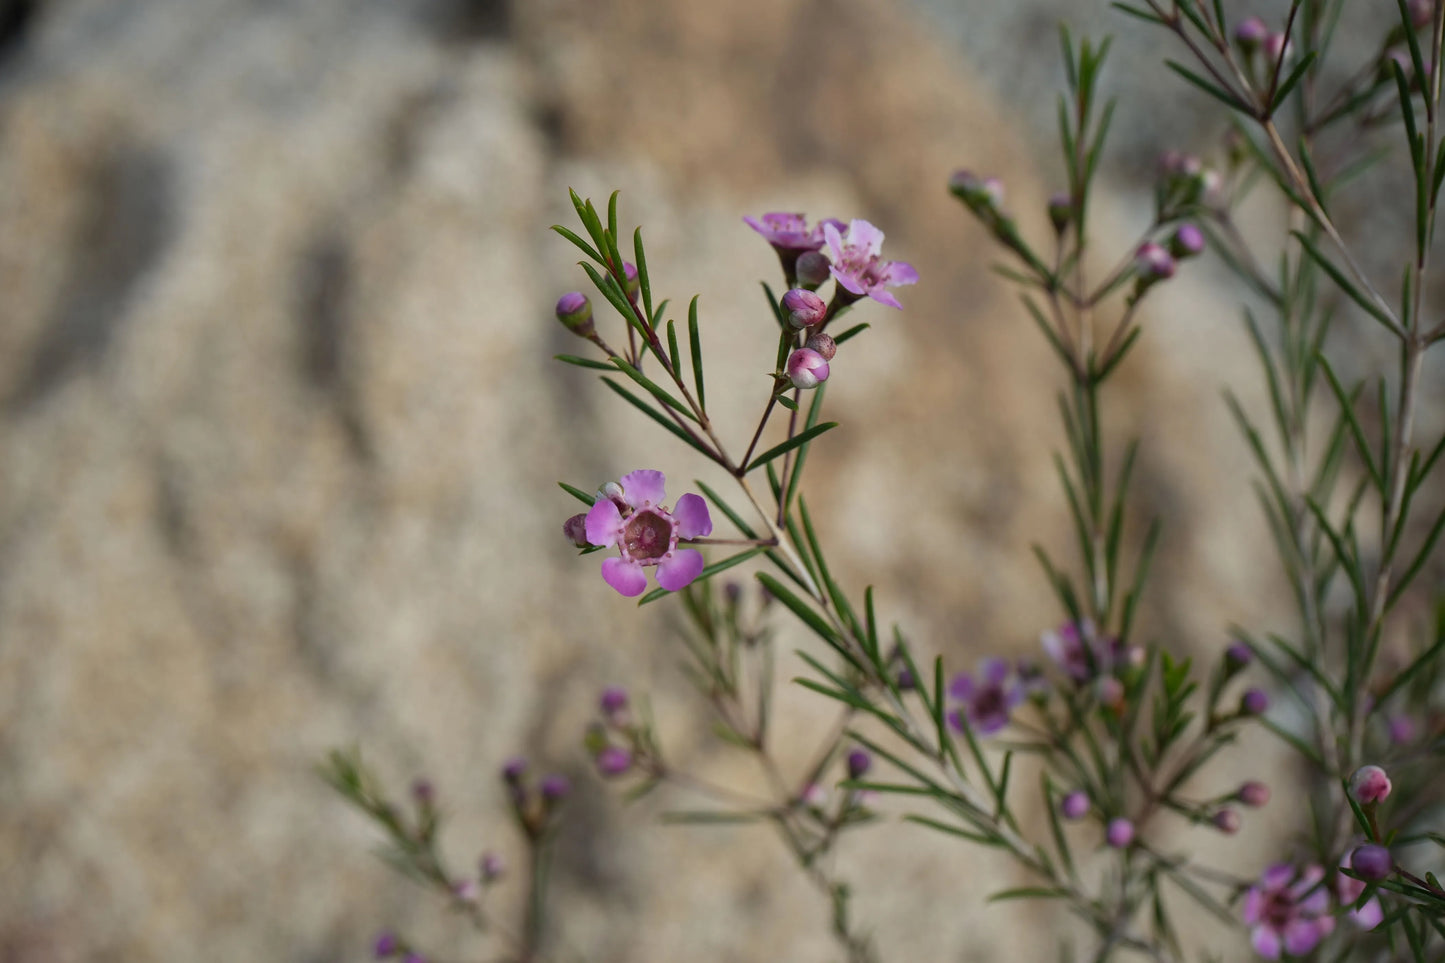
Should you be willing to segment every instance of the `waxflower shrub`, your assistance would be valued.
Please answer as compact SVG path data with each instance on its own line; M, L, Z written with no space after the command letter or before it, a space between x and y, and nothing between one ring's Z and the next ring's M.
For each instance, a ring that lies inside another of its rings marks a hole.
M1062 37L1065 87L1058 104L1061 188L1048 197L1041 236L1024 227L999 176L959 169L939 184L998 245L1000 283L1013 285L1057 370L1061 429L1056 468L1070 514L1073 554L1057 558L1037 548L1041 598L1055 607L1028 652L1002 639L978 666L952 665L887 617L887 600L839 583L825 554L831 525L809 513L805 482L809 453L837 424L824 418L828 391L848 391L849 352L884 308L906 311L906 286L926 282L909 263L884 257L884 230L864 219L771 212L741 218L776 254L780 276L761 286L777 338L753 347L768 374L752 430L725 438L709 412L704 350L711 330L694 297L677 316L656 295L640 228L623 233L615 192L603 206L572 192L578 224L553 228L577 250L593 294L564 293L554 313L580 346L557 360L601 377L604 398L651 422L665 441L647 465L613 465L608 477L560 485L584 511L558 515L563 535L620 597L677 606L686 674L719 739L757 762L771 790L763 796L711 783L674 760L641 695L614 684L601 689L581 747L599 781L633 798L675 786L707 804L669 813L670 822L767 826L820 894L840 953L850 961L891 960L830 856L852 832L931 832L948 845L993 849L1013 859L1029 881L990 898L1036 900L1081 922L1090 940L1083 958L1200 959L1179 936L1178 914L1202 914L1260 959L1445 959L1445 769L1445 604L1438 544L1445 529L1445 438L1423 437L1419 412L1431 372L1424 359L1445 334L1428 301L1445 146L1439 121L1445 14L1432 0L1379 4L1378 43L1363 63L1343 63L1333 40L1342 0L1293 0L1280 20L1196 0L1136 0L1114 4L1129 29L1152 31L1171 47L1166 71L1221 131L1214 157L1168 152L1158 160L1151 215L1127 244L1103 246L1090 233L1093 196L1114 108L1100 87L1109 45ZM1190 659L1137 627L1164 522L1137 519L1131 481L1140 443L1118 437L1104 404L1148 326L1142 307L1204 257L1235 280L1268 403L1251 411L1226 387L1224 403L1255 466L1263 550L1280 565L1296 612L1289 626L1199 626L1219 639L1217 655ZM436 850L432 791L416 792L412 817L380 795L354 755L334 754L325 775L388 836L394 862L488 927L482 896L508 877L484 856L471 876L453 873ZM545 920L545 862L568 785L509 763L502 774L531 865L528 911L507 958L538 959ZM1245 875L1220 870L1213 859L1275 794L1273 773L1226 776L1252 765L1233 750L1246 730L1274 737L1298 761L1304 788L1280 838L1232 856ZM1333 212L1366 167L1394 162L1408 184L1398 237L1354 238ZM836 705L838 724L821 733L781 732L772 724L778 699L823 699ZM774 677L779 622L806 630L805 672L791 681ZM1396 354L1384 373L1350 371L1343 328ZM1287 209L1273 237L1246 239L1239 213L1266 195ZM724 492L700 482L669 503L665 481L701 459L731 478ZM1397 275L1376 278L1357 250L1400 250ZM1178 848L1181 825L1210 833L1209 855ZM420 952L389 930L374 945L381 958ZM885 795L907 804L904 821L881 817ZM912 898L944 904L952 896L918 890Z

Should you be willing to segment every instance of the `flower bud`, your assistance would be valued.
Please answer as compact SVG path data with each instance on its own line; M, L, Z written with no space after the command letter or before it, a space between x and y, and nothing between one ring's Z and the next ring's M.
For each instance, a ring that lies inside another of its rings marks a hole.
M1350 778L1349 791L1353 800L1362 806L1374 805L1388 797L1392 789L1392 784L1385 770L1375 765L1368 765L1358 768Z
M724 583L723 589L725 597L729 605L735 606L740 603L743 595L743 587L737 581L729 580Z
M827 361L816 351L803 347L792 352L786 363L787 377L795 387L802 389L811 389L826 380L829 375L829 367Z
M1214 813L1210 822L1221 832L1227 835L1231 835L1237 832L1240 827L1241 820L1238 811L1230 808L1222 808Z
M582 337L590 337L595 331L590 300L581 292L570 292L559 299L556 305L556 317L567 329Z
M1247 781L1241 785L1236 794L1236 798L1244 805L1254 808L1258 808L1267 804L1270 798L1270 790L1264 783L1256 781Z
M433 805L435 800L435 790L433 785L430 781L423 778L417 778L412 785L412 797L418 805L424 807L429 807Z
M916 681L913 674L906 666L898 670L896 682L898 687L901 691L910 691L916 688Z
M850 779L856 780L862 777L870 769L872 760L868 753L860 749L855 749L847 755L847 768Z
M387 931L379 934L374 940L374 956L378 959L390 958L400 950L400 942L396 934Z
M797 281L800 286L809 290L814 290L828 280L831 275L830 264L827 256L818 251L806 251L798 256L795 267Z
M1135 267L1142 283L1150 283L1172 277L1175 271L1175 263L1173 258L1165 248L1152 241L1141 245L1135 253Z
M968 171L960 170L951 175L948 189L971 207L994 210L1001 206L1004 196L1004 189L1001 181L996 178L980 178Z
M1059 805L1061 815L1067 820L1077 820L1082 818L1088 813L1091 804L1087 793L1082 790L1073 790L1063 797Z
M610 686L602 691L599 701L600 710L605 716L612 717L622 712L628 707L629 701L627 692L620 687Z
M1103 676L1096 681L1095 688L1095 693L1101 705L1111 709L1118 709L1123 705L1125 694L1124 684L1118 679L1112 676Z
M615 777L625 774L631 769L633 762L632 752L624 748L615 746L608 746L598 753L595 760L599 773L605 777Z
M1437 4L1437 0L1409 0L1408 9L1412 26L1418 30L1431 24Z
M1379 881L1388 877L1392 872L1394 867L1390 852L1386 847L1374 844L1364 844L1354 849L1350 856L1350 867L1363 879L1370 881Z
M1242 642L1237 642L1230 645L1224 653L1224 666L1227 674L1232 675L1249 665L1253 658L1253 653L1249 646Z
M1292 52L1292 45L1285 34L1277 32L1270 32L1263 42L1263 49L1266 59L1272 64L1288 57Z
M403 963L426 963L425 959L422 955L415 952L409 952L404 958Z
M453 896L462 903L475 903L480 895L480 890L476 881L471 879L465 879L455 882L451 887Z
M1393 744L1400 745L1412 743L1418 734L1417 724L1409 715L1392 715L1387 721L1387 727L1389 738Z
M1048 201L1047 210L1049 219L1056 232L1062 234L1072 221L1074 205L1071 197L1068 192L1060 191L1051 195Z
M1169 250L1172 256L1177 259L1183 259L1195 256L1201 253L1205 246L1205 239L1201 230L1195 224L1187 223L1179 226L1171 237L1169 243Z
M629 299L634 299L640 291L640 280L637 268L632 262L624 262L623 269L625 281L623 288Z
M819 295L806 289L796 288L785 293L781 300L781 307L791 325L800 329L819 324L827 318L827 304Z
M557 802L564 798L570 791L570 783L565 776L558 774L551 774L543 778L540 785L540 791L543 799L552 802Z
M815 352L823 357L825 361L830 361L834 358L837 348L835 340L829 335L821 331L810 336L805 344L806 348Z
M500 878L505 871L505 862L498 854L489 851L484 852L480 860L480 875L484 882L492 882Z
M1268 28L1263 19L1257 16L1252 16L1238 23L1234 32L1235 42L1244 53L1249 54L1256 50L1265 41L1269 34Z
M1108 824L1106 831L1106 839L1109 846L1120 849L1128 847L1134 839L1136 829L1130 820L1120 817L1113 820Z
M502 778L506 783L515 785L519 783L527 768L527 761L521 757L514 757L506 763L501 771Z
M1240 710L1241 714L1254 716L1263 714L1268 710L1270 702L1266 693L1259 688L1250 688L1243 693L1240 703Z
M801 791L799 798L802 803L810 808L821 809L827 804L828 796L826 789L815 783L808 783Z
M579 549L589 547L590 543L587 538L586 531L586 513L580 513L568 518L564 523L562 530L565 537L575 546Z

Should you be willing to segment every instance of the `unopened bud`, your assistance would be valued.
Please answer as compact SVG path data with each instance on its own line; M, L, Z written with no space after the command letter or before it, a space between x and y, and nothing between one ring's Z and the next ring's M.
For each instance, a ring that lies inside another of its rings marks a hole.
M1137 249L1135 257L1135 267L1141 281L1147 283L1167 279L1173 276L1175 269L1175 261L1166 249L1154 242L1146 242Z
M483 854L480 860L480 875L484 882L490 883L501 877L505 871L505 863L498 854L488 851Z
M373 952L376 959L385 959L393 956L400 950L400 941L396 934L388 931L380 933L375 939Z
M855 749L847 755L847 768L850 779L856 780L860 778L870 769L872 760L868 753L860 749Z
M972 207L979 208L996 209L1002 204L1004 193L1002 182L996 178L980 178L969 171L959 170L952 175L949 182L949 190Z
M1128 847L1135 838L1135 828L1130 820L1123 818L1116 818L1109 823L1106 830L1106 840L1111 847L1120 849Z
M1250 688L1243 693L1240 703L1240 712L1245 715L1255 716L1264 714L1268 710L1270 702L1266 693L1259 688Z
M1255 51L1265 41L1269 34L1269 30L1263 19L1257 16L1252 16L1238 23L1234 32L1235 42L1244 53L1249 54Z
M625 748L614 746L608 746L598 753L595 760L599 773L605 777L615 777L625 774L631 769L633 762L632 753Z
M1240 827L1241 821L1239 814L1235 809L1224 808L1215 812L1211 820L1214 826L1221 832L1228 835L1236 833Z
M1201 253L1205 246L1205 237L1199 227L1190 223L1186 223L1179 226L1171 237L1169 244L1169 250L1172 256L1177 259L1183 259L1195 256Z
M559 299L556 305L556 317L567 329L580 336L587 337L593 334L595 330L590 302L586 296L579 292L570 292Z
M1072 221L1074 207L1071 196L1066 192L1053 193L1048 201L1047 211L1049 219L1056 232L1063 233Z
M1437 4L1436 0L1410 0L1408 8L1412 26L1417 29L1424 28L1432 23Z
M1292 52L1292 45L1285 34L1277 32L1271 32L1265 39L1263 43L1263 49L1265 56L1270 63L1276 63L1288 57Z
M636 297L640 290L640 280L637 267L632 262L624 262L623 269L625 282L623 286L625 292L630 299Z
M1244 805L1254 808L1258 808L1267 804L1270 798L1270 789L1264 784L1257 781L1247 781L1241 785L1236 794L1236 798Z
M1249 646L1241 642L1237 642L1230 645L1224 653L1224 664L1226 672L1232 675L1250 664L1253 658L1253 653Z
M794 350L787 361L786 370L788 379L796 387L802 389L811 389L826 380L830 374L828 362L817 351L806 348Z
M1087 793L1082 790L1073 790L1063 797L1059 805L1061 815L1067 820L1077 820L1083 818L1088 812L1090 808L1090 801Z
M515 785L519 783L527 768L527 761L521 757L514 757L506 763L501 771L502 778L506 783Z
M1392 784L1385 770L1375 765L1366 765L1356 770L1350 779L1349 790L1351 797L1362 806L1374 805L1388 797L1392 789Z
M834 338L826 333L819 332L810 336L807 341L805 347L823 357L825 361L830 361L834 358L837 348Z
M798 284L807 289L812 290L823 284L831 276L830 263L827 257L818 251L807 251L798 256L795 269Z
M540 791L543 799L552 802L557 802L564 798L570 791L570 783L565 776L558 774L550 774L541 780Z
M781 307L791 326L800 329L814 326L827 319L827 303L817 293L804 289L798 288L787 291L781 299Z
M1362 878L1368 881L1379 881L1388 877L1394 869L1393 860L1389 851L1386 847L1374 844L1364 844L1354 849L1349 858L1350 867Z
M627 710L629 699L626 690L615 686L610 686L603 690L599 699L599 706L602 713L609 718L615 717Z
M564 523L562 530L565 537L579 549L589 547L590 543L587 538L586 531L586 513L580 513L568 518Z

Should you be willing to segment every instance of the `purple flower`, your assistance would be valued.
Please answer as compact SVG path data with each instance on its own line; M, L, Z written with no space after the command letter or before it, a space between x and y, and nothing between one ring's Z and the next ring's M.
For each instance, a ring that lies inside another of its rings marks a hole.
M830 373L829 364L818 351L807 348L795 349L787 360L786 367L787 377L796 388L803 389L811 389L826 380Z
M1334 919L1329 914L1329 894L1321 884L1325 873L1319 866L1311 866L1300 872L1288 864L1276 864L1269 867L1245 896L1242 912L1243 921L1251 928L1251 941L1256 952L1269 959L1278 959L1282 951L1291 955L1303 955L1311 951L1334 928Z
M885 234L865 220L855 219L848 225L845 235L834 222L824 222L823 227L831 263L831 273L838 285L856 298L867 296L880 303L901 309L902 305L884 288L915 284L919 278L917 272L910 264L883 260L879 255Z
M1127 848L1134 839L1136 831L1132 822L1126 818L1121 817L1111 820L1106 829L1106 840L1109 846L1119 849Z
M1347 914L1353 924L1361 930L1372 930L1383 921L1383 908L1378 898L1372 898L1359 907L1355 906L1367 887L1367 882L1338 873L1336 877L1336 895L1341 906L1347 908ZM1378 880L1387 877L1393 868L1393 863L1387 849L1374 845L1365 845L1345 854L1340 864L1344 869L1354 869L1359 875Z
M1081 623L1066 623L1056 630L1043 632L1040 641L1046 653L1071 679L1080 684L1086 683L1102 675L1111 675L1125 660L1125 651L1118 639L1112 637L1098 638L1093 622L1085 618Z
M842 227L842 222L834 219L827 219L809 229L805 215L801 213L770 212L762 215L760 219L745 216L743 220L770 243L774 248L796 252L818 251L823 245L825 239L823 233L824 225L831 224Z
M400 942L396 934L388 931L379 934L376 938L374 944L374 956L379 959L389 958L397 953L400 947Z
M1013 673L1008 663L1002 659L991 658L983 660L976 677L961 673L953 679L949 688L950 694L965 705L950 713L950 719L960 732L968 725L981 735L988 735L1005 727L1009 722L1010 713L1024 698L1023 688L1015 680L1009 684Z
M1068 820L1077 820L1083 818L1088 812L1090 808L1090 801L1086 792L1082 790L1073 790L1063 797L1059 806L1061 815Z
M631 752L625 748L614 746L607 746L598 753L595 760L599 773L605 777L614 777L623 775L631 769L633 762L633 757Z
M625 689L615 686L609 686L602 691L599 701L601 712L608 717L616 716L627 708L629 702L628 695Z
M586 536L592 545L619 548L619 557L605 559L602 565L603 580L625 597L633 597L642 593L647 585L644 567L657 566L657 582L664 589L676 591L691 583L704 568L703 554L693 549L678 549L678 541L709 535L713 529L709 511L701 496L691 493L681 496L672 512L662 505L665 494L665 477L661 471L635 470L620 479L621 497L626 514L612 498L599 498L586 516Z
M555 802L565 797L570 792L570 782L566 777L560 774L550 774L543 778L540 785L540 791L543 798L548 801Z

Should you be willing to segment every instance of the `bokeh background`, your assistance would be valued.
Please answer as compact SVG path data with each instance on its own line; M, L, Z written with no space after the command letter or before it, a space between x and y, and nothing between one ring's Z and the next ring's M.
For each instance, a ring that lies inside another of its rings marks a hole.
M988 269L995 252L942 187L954 167L1001 173L1026 230L1044 236L1043 200L1062 177L1050 149L1059 66L1055 24L1119 33L1110 86L1123 97L1099 209L1101 242L1123 252L1147 219L1154 156L1164 147L1208 151L1224 128L1217 113L1160 69L1161 38L1087 0L9 0L0 20L0 961L360 961L379 928L399 926L446 960L486 955L431 898L368 855L378 836L323 786L312 767L331 746L356 745L401 794L414 775L432 778L450 818L445 843L462 866L485 847L520 860L495 772L514 753L572 775L576 786L556 870L557 949L605 961L833 959L825 907L762 829L658 829L667 794L627 809L588 775L579 733L605 683L650 692L671 755L720 781L750 777L717 741L683 685L673 617L621 601L558 535L576 505L554 482L594 487L637 466L666 470L676 495L703 467L581 373L548 360L577 346L549 315L559 293L582 286L571 248L545 228L571 219L566 187L597 198L621 187L624 222L645 224L654 289L678 303L700 291L710 388L728 435L750 430L774 348L756 281L775 272L773 255L739 218L773 209L872 219L924 280L901 294L907 310L861 309L876 329L839 354L828 401L844 425L810 456L810 500L845 584L877 583L885 615L961 669L988 652L1028 651L1058 618L1028 546L1067 546L1066 518L1051 468L1058 374L1014 296ZM1276 624L1288 614L1250 491L1248 457L1217 399L1222 386L1263 403L1233 294L1216 264L1192 265L1156 303L1112 404L1115 437L1142 436L1137 512L1166 522L1147 631L1189 652L1217 653L1230 623ZM983 904L984 893L1025 881L980 852L895 825L845 845L838 870L854 880L858 913L891 959L986 960L1052 956L1055 936L1048 908ZM1225 854L1251 873L1292 822L1279 808L1251 818ZM812 733L832 720L830 707L791 690L780 730ZM1288 771L1258 746L1220 773L1220 785ZM1358 2L1347 13L1365 50L1394 3ZM1343 333L1366 368L1386 347L1359 323ZM1260 231L1278 229L1278 211L1257 210ZM1422 431L1441 427L1436 404L1422 412ZM1370 214L1397 234L1400 211Z

